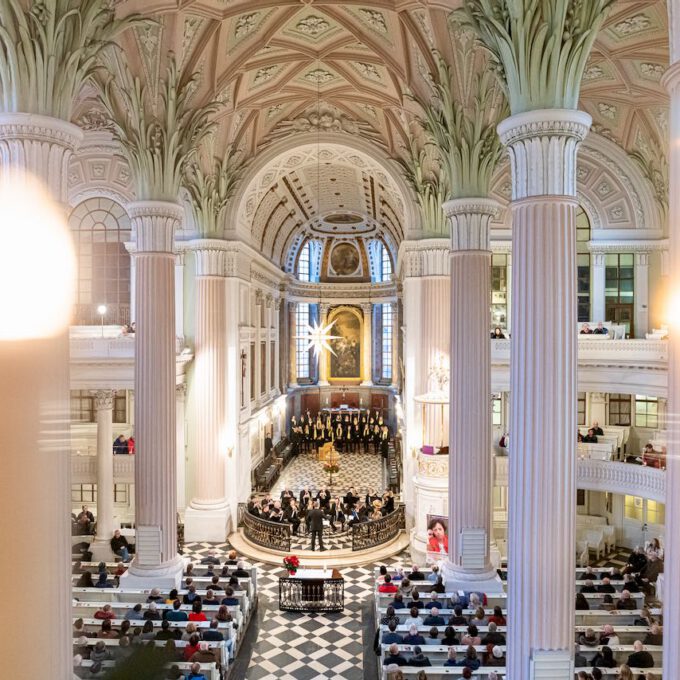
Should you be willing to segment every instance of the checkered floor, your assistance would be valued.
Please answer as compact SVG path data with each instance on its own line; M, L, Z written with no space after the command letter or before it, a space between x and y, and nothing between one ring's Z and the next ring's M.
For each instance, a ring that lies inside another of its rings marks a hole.
M270 678L279 678L285 680L314 680L332 678L336 680L360 680L376 677L376 657L372 650L375 625L372 603L373 581L373 565L340 570L345 581L345 611L341 614L307 615L279 612L278 607L278 579L283 573L282 568L256 563L258 571L259 606L229 676L234 680L264 680ZM184 553L197 563L212 549L224 554L229 548L229 544L188 543ZM407 554L385 561L385 564L403 565L410 561Z
M343 495L352 487L356 488L358 494L363 495L371 488L381 492L385 490L384 468L382 459L380 455L357 453L340 454L339 465L340 471L332 476L332 484L329 484L329 475L323 469L323 462L318 460L315 454L308 453L300 455L293 459L283 471L278 481L271 491L273 496L277 496L285 489L290 489L297 493L307 486L312 493L328 486L333 495Z

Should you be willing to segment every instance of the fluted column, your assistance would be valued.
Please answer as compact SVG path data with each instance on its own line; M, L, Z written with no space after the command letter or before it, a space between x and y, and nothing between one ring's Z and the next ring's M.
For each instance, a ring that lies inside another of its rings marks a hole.
M672 19L675 12L676 21L672 24L677 31L675 38L674 63L664 76L664 84L670 95L670 111L669 122L670 134L669 155L670 184L669 225L669 311L668 318L670 327L669 344L667 422L668 441L667 469L667 489L674 491L680 489L680 319L678 315L680 296L680 13L673 3L668 4ZM680 493L667 493L665 509L666 529L665 561L663 664L663 674L665 678L680 678L680 597Z
M513 186L513 334L511 348L511 438L509 495L508 634L508 678L566 680L573 677L575 502L575 457L577 412L576 251L576 151L589 130L591 118L583 112L557 109L533 111L512 116L497 127L510 156Z
M450 301L451 350L450 355L451 376L449 383L449 561L445 568L447 589L481 590L487 592L502 591L503 587L490 561L491 511L492 506L491 387L489 316L491 254L489 243L489 226L491 219L499 213L500 205L491 199L456 199L443 205L451 226Z
M361 305L364 319L363 338L363 350L362 357L363 363L362 374L363 378L362 385L371 386L373 383L373 334L372 322L373 312L373 303L365 303Z
M99 390L94 393L94 403L96 411L97 429L97 525L96 537L91 548L94 559L98 561L112 561L114 556L109 543L114 531L114 483L112 446L113 442L113 405L115 390Z
M225 267L226 254L219 242L194 242L196 262L195 362L192 394L195 428L195 494L185 514L185 538L190 541L226 541L228 509L225 496L226 418L226 387L225 383L227 356L226 325L226 290Z
M136 541L136 554L125 577L125 584L131 587L146 583L157 585L176 583L181 576L182 560L177 551L176 512L176 448L175 369L176 353L175 330L175 256L173 252L174 233L183 216L183 209L177 204L161 201L139 201L128 206L137 245L136 264L135 405L136 460L135 471Z
M289 302L288 304L289 355L289 372L288 387L293 388L297 387L297 369L296 346L297 325L296 322L296 311L297 303Z
M22 673L28 677L69 677L72 672L71 594L66 585L70 577L70 464L68 356L68 319L64 319L64 327L56 338L0 342L0 380L12 394L1 403L0 429L3 434L3 472L0 484L0 515L3 519L1 533L4 548L0 556L0 598L7 611L20 611L25 604L25 592L16 586L16 555L22 555L22 577L33 583L41 582L44 592L44 615L33 633L39 654L27 654L22 660ZM55 118L24 113L4 114L0 115L0 181L26 170L43 183L54 201L67 206L68 165L73 152L82 141L82 132L77 126ZM0 619L0 652L7 658L11 657L16 627L9 616ZM19 521L18 517L30 517L30 531ZM45 555L49 555L49 569L45 569ZM21 298L23 290L11 292ZM47 274L42 285L50 285Z
M327 351L322 351L319 357L319 386L325 386L329 385L330 357L330 353ZM325 328L328 324L328 316L330 308L330 305L326 303L320 303L319 307L320 319L320 326Z
M185 408L187 384L184 382L176 386L176 397L175 401L176 405L176 436L177 458L177 511L184 511L186 506L186 460L185 427L186 423L185 412Z

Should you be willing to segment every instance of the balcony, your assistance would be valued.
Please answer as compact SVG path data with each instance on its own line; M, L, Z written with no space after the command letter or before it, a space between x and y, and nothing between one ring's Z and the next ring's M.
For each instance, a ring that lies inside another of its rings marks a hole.
M83 455L71 454L71 471L73 484L96 484L97 480L97 459L96 455ZM114 469L114 483L123 484L129 484L134 483L134 477L135 455L118 455L113 457Z

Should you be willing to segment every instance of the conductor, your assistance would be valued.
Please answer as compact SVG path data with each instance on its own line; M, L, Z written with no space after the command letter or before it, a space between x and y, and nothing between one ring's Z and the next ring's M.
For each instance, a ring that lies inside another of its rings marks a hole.
M311 550L315 551L315 543L318 535L320 551L324 551L325 549L323 545L323 514L318 501L315 501L311 510L309 510L307 519L311 533Z

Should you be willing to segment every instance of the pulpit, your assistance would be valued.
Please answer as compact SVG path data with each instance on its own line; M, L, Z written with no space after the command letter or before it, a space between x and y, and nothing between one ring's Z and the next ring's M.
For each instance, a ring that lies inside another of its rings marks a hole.
M293 576L279 578L279 610L305 613L317 613L342 612L344 608L344 580L337 569L301 569Z

